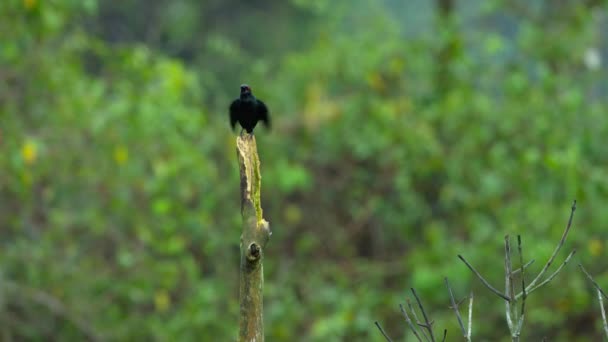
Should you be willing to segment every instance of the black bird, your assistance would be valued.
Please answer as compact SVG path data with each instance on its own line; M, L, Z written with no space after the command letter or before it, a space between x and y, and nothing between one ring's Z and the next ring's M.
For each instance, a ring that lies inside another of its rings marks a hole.
M253 130L259 121L262 121L266 127L270 128L270 122L268 110L265 104L260 100L259 100L252 94L251 89L247 84L242 84L240 87L240 97L232 102L230 106L230 123L233 130L237 121L247 133L252 134Z

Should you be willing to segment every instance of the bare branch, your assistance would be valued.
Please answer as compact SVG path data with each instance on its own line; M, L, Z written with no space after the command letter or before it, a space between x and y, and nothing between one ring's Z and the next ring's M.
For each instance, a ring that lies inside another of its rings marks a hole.
M420 330L426 341L430 341L430 337L427 335L427 331L421 327L421 323L408 297L406 300L408 307L414 318L416 322L416 325Z
M432 324L429 320L427 315L421 302L414 288L410 288L417 302L424 319L424 327L428 330L430 337L431 341L435 342L435 340L432 328Z
M422 341L417 331L416 332L416 327L415 327L405 309L401 303L400 305L400 309L404 316L409 326L413 333L420 342Z
M481 275L481 274L460 255L458 255L458 259L459 257L465 264L480 280L489 290L498 296L507 301L510 301L511 299L496 289L486 280Z
M521 334L525 317L525 307L527 295L526 291L525 282L525 271L523 268L523 256L521 240L521 236L519 235L517 236L518 244L518 248L520 263L522 267L521 281L522 285L522 301L521 305L519 318L517 320L517 324L515 330L512 334L512 336L516 336L518 339Z
M556 247L553 253L543 268L533 281L529 284L527 289L528 293L532 292L531 289L535 289L541 286L534 287L542 278L554 261L558 253L564 244L566 238L571 227L571 226L576 208L576 200L574 200L571 209L571 211L567 226L561 238L559 243Z
M509 301L505 301L505 315L509 330L512 333L514 331L513 320L511 316L512 309L511 306L511 302ZM507 288L509 285L508 281L508 277L506 275L505 280L506 278L505 284Z
M578 265L582 272L583 272L593 285L597 292L599 302L602 316L603 327L606 335L608 338L608 322L606 316L605 308L604 307L603 300L605 297L608 301L608 298L605 293L597 283L594 279L586 270L582 265L583 264Z
M467 338L467 342L471 340L472 332L472 315L473 307L474 295L472 290L469 299L468 321L468 326L466 338Z
M606 336L608 337L608 322L606 316L606 314L603 302L603 295L601 289L598 288L597 291L598 296L598 300L600 304L601 312L602 316L603 326Z
M541 283L532 288L529 285L526 289L528 295L532 292L541 287L545 285L555 278L565 265L569 262L572 257L576 252L576 250L573 250L567 257L554 273L553 273L546 279ZM521 293L516 296L516 299L518 299L524 294L522 293Z
M380 331L388 342L392 342L391 338L389 337L377 321L376 320L375 324Z
M513 270L512 274L515 275L516 275L523 270L521 269L526 269L530 267L535 261L535 259L532 259L521 268L520 268Z
M509 298L514 298L514 289L512 271L511 272L510 245L509 237L507 234L504 239L505 239L505 259L504 263L505 271L505 292L508 293ZM512 334L514 331L513 319L517 320L517 317L512 317L517 315L516 311L514 311L510 301L506 301L505 304L506 313L505 313L509 329Z
M444 329L444 333L443 335L442 342L445 342L446 341L447 333L447 329Z
M608 296L605 293L597 283L594 279L586 270L582 265L583 264L579 264L578 266L591 282L596 289L608 300Z
M519 235L517 236L518 242L518 250L520 261L521 268L522 272L521 276L522 290L522 301L520 317L523 323L523 319L525 310L525 305L527 296L525 282L525 267L523 264L523 256L522 249L521 236Z
M450 298L451 303L451 307L454 311L456 315L458 323L461 329L462 334L465 339L467 335L459 310L458 305L454 297L452 289L450 285L447 277L444 278L444 279Z
M512 268L511 255L511 251L509 235L505 235L504 239L505 241L505 266L506 286L505 290L510 298L514 298L515 294L514 284L513 277Z

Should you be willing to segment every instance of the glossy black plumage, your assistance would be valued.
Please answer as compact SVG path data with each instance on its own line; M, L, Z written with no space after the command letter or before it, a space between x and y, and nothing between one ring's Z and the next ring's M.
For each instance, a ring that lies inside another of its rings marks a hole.
M233 130L237 122L240 124L243 129L247 131L250 135L259 121L262 121L266 127L270 127L270 122L268 110L264 102L255 98L251 91L251 89L248 85L244 84L240 86L240 97L233 101L230 107L230 123Z

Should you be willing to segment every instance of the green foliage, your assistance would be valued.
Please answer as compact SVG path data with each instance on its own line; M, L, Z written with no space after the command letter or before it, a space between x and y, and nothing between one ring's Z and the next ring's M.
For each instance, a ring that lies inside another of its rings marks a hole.
M483 290L455 256L462 253L497 285L501 284L503 235L522 233L526 257L536 259L533 270L539 270L561 234L572 198L580 201L567 249L578 247L578 256L604 286L607 274L602 277L608 183L604 137L608 136L606 66L589 60L594 53L605 56L606 3L542 2L541 10L522 1L492 1L482 6L459 7L451 18L436 18L432 7L420 15L403 11L399 4L360 0L351 2L299 1L245 5L237 1L124 2L11 0L0 2L0 325L8 338L78 340L91 332L112 340L200 340L201 335L216 340L232 340L237 334L240 209L234 137L227 122L227 105L245 80L271 108L273 130L256 129L262 176L262 205L273 232L266 255L265 312L267 340L348 341L383 339L372 324L377 319L395 338L407 330L397 310L410 287L416 287L440 327L457 332L442 278L447 275L458 295L475 289L474 338L492 340L507 336L502 303ZM530 303L523 339L599 338L596 303L583 278L569 267Z

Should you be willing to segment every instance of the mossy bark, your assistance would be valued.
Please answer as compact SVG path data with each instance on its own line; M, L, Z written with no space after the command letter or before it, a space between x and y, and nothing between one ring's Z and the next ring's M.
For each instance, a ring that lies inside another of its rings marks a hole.
M239 338L240 342L264 341L263 316L263 261L264 249L271 234L268 223L264 220L261 205L261 182L260 163L257 151L256 141L253 135L245 134L237 138L237 156L240 170L241 190L241 211L243 222L243 228L240 246L241 253L240 270L240 316L239 321L240 329Z

